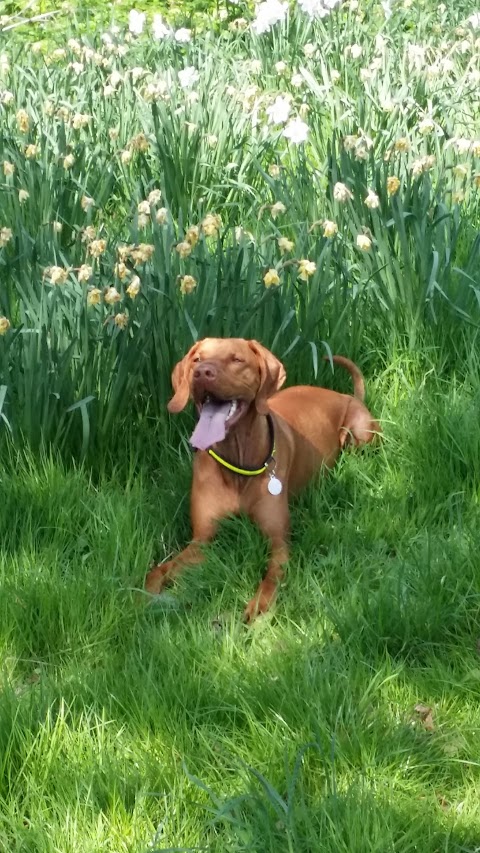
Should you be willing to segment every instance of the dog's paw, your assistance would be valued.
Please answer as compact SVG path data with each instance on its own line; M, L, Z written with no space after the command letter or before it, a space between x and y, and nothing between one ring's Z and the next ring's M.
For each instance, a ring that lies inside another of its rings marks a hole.
M276 585L273 586L265 584L262 582L254 597L249 601L244 611L244 620L247 624L251 624L255 619L256 617L265 613L271 608L275 600L277 591Z
M145 581L145 590L152 595L159 594L162 590L170 581L170 577L169 575L171 567L170 561L165 563L156 565L148 572Z

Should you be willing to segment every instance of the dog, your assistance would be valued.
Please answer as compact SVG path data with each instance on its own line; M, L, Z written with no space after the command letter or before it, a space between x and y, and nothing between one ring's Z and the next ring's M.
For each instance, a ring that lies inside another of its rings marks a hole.
M333 356L333 362L349 370L354 383L354 396L312 386L294 386L280 391L287 377L283 365L269 350L255 340L206 338L195 344L174 369L172 375L173 396L168 405L169 413L180 413L192 398L198 413L198 421L190 441L195 450L191 502L192 542L172 559L151 569L146 577L145 588L149 593L158 594L166 583L172 581L186 565L199 564L203 559L202 546L215 536L220 520L228 515L244 512L256 523L270 542L270 556L266 573L243 615L247 623L268 610L273 603L288 560L289 507L287 498L299 490L322 468L331 468L344 446L370 443L382 430L364 404L364 382L360 369L344 356Z

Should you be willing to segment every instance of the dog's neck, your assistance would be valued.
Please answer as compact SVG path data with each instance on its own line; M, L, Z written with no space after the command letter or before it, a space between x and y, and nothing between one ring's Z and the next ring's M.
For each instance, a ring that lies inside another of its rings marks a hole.
M214 450L230 462L240 468L259 468L264 464L271 450L271 436L268 421L266 416L258 414L253 403L239 421L227 434L224 440L215 444Z

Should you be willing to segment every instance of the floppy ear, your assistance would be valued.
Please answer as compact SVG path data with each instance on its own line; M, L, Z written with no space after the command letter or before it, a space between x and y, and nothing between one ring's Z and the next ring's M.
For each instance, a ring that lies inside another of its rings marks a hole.
M260 385L255 400L256 409L259 414L267 414L269 410L268 405L268 398L281 388L285 381L286 377L286 373L282 363L267 349L255 340L251 340L247 342L257 357L260 373Z
M198 348L198 343L196 343L181 361L177 363L172 372L172 384L174 391L174 395L167 405L167 408L170 413L178 413L184 409L189 399L190 391L190 382L193 365L193 359Z

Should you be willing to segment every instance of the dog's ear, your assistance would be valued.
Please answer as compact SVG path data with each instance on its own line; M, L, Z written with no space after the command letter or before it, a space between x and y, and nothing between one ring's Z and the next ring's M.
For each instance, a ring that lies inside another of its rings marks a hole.
M269 410L268 405L268 398L281 388L285 381L286 377L286 373L283 364L267 349L261 344L254 340L249 340L248 344L257 357L260 373L260 383L255 400L256 409L259 414L267 414Z
M193 369L193 360L198 349L199 343L196 343L189 351L182 360L175 365L171 377L173 389L175 393L167 405L167 408L170 413L178 413L184 409L189 399L191 374Z

